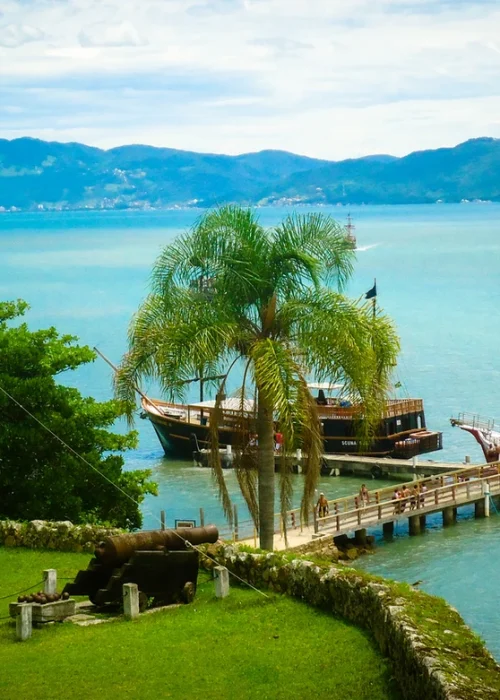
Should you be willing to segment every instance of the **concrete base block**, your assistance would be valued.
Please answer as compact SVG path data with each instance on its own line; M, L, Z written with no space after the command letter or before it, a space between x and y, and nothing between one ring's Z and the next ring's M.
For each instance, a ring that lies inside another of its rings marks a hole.
M229 573L227 568L222 566L217 566L212 570L214 571L215 589L215 594L217 598L224 598L228 596L230 591L229 578Z
M420 520L420 526L421 530L424 530L426 526L426 515L421 515L419 516Z
M44 588L44 594L53 594L57 593L57 571L54 569L43 570Z
M32 636L32 604L19 604L18 609L18 614L16 618L16 636L19 641L24 641L28 639Z
M129 583L123 585L123 599L124 615L126 619L136 619L139 615L139 593L137 584Z

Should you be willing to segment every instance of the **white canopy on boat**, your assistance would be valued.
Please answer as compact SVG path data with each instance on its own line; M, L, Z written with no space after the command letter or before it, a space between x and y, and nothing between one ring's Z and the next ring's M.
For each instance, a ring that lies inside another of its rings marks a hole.
M331 391L344 388L342 384L332 384L328 382L311 382L307 384L308 389L313 389Z
M229 397L222 401L221 406L223 410L240 411L241 409L241 399L237 397ZM202 408L215 408L215 400L209 400L204 402L190 403L189 407ZM245 412L253 412L255 408L255 402L250 399L244 399L243 404L243 408Z

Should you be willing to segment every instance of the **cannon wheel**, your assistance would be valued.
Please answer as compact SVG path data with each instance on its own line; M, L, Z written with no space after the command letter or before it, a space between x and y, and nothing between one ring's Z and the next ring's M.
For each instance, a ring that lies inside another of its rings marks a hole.
M149 598L145 592L141 591L139 591L139 609L140 613L142 613L147 609L149 601Z
M181 594L181 598L182 602L188 604L193 602L195 595L195 586L193 582L187 582L183 587Z

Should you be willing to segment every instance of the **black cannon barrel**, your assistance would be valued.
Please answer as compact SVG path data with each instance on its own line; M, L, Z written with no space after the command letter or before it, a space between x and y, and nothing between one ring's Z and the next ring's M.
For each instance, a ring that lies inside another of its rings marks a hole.
M212 524L205 527L185 528L145 531L134 533L127 533L107 538L96 547L95 555L99 562L108 565L118 566L126 562L137 551L163 549L177 551L186 549L186 541L194 545L198 545L206 543L215 543L218 539L219 535L217 527Z

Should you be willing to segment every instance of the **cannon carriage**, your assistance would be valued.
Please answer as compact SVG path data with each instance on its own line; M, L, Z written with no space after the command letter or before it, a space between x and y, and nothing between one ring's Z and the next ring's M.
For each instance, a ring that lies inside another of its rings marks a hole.
M120 605L122 598L122 588L124 583L136 583L139 590L140 609L144 610L148 605L166 605L174 603L190 603L195 597L199 564L199 555L194 546L206 543L215 543L218 538L218 529L214 526L194 528L181 528L174 530L159 530L130 533L107 538L96 547L94 555L86 570L79 571L74 581L66 585L63 592L73 595L87 595L91 602L100 607Z

